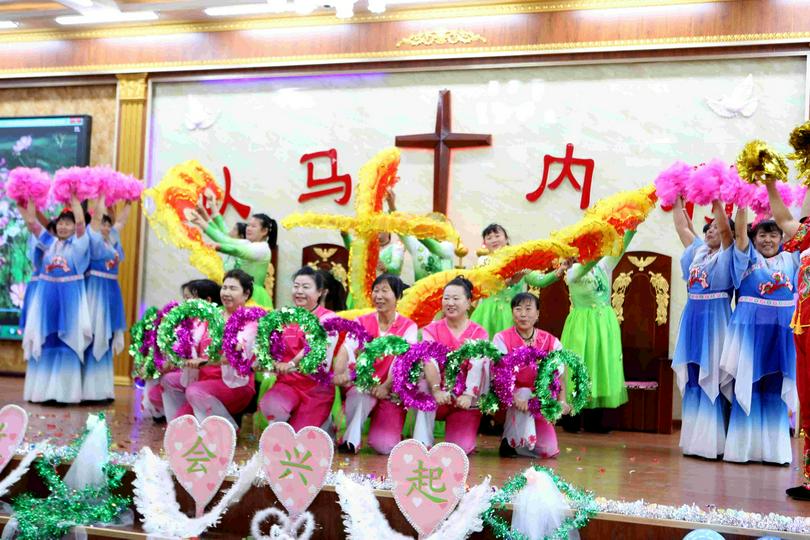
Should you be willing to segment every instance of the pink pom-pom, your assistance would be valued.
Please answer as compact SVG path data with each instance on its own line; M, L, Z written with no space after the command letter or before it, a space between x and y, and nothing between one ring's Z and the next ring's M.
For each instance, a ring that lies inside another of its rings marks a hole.
M750 204L750 207L757 216L765 216L770 214L770 206L767 191L764 185L758 185L756 188Z
M106 204L110 206L120 201L131 201L139 199L144 188L143 183L133 176L124 174L117 171L114 176L111 176L108 185L106 200Z
M77 198L81 198L78 194L79 187L89 175L87 167L72 167L60 169L54 174L54 180L52 188L52 196L55 201L64 204L69 204L72 195L77 195Z
M748 183L743 181L738 188L736 200L734 202L737 207L742 208L750 207L757 192L757 185Z
M776 182L777 191L778 191L786 207L791 207L794 203L794 195L793 188L788 184L784 182Z
M736 203L743 182L736 170L736 166L732 165L727 168L720 186L720 190L719 195L721 200L726 203Z
M144 186L142 181L132 176L128 176L126 183L126 189L124 195L124 200L131 201L140 199Z
M7 181L5 185L6 196L16 201L19 206L25 206L29 200L33 201L38 210L46 207L51 186L50 176L45 172L38 168L17 167L9 172Z
M805 197L807 193L808 187L804 185L795 185L792 190L792 196L793 206L800 207L803 205Z
M692 167L681 161L677 161L659 174L655 181L656 193L663 207L672 206L679 196L683 194L684 187L692 171Z
M718 159L715 159L707 164L702 164L693 171L685 187L685 199L698 205L707 205L720 197L720 189L726 175L727 165Z

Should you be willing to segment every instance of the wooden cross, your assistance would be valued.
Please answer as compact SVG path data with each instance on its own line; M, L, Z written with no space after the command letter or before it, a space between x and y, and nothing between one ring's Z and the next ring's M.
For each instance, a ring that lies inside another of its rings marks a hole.
M487 146L491 146L492 134L481 134L455 133L451 131L451 107L450 90L440 90L436 119L436 127L434 132L421 134L396 136L395 143L396 147L433 149L434 153L433 211L440 212L447 214L448 210L451 149Z

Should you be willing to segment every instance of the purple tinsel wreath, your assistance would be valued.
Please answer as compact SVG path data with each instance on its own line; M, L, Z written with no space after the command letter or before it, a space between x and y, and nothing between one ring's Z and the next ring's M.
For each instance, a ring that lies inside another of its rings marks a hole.
M433 411L437 409L437 403L431 394L419 390L419 383L424 370L424 362L430 359L436 360L441 368L444 364L449 351L447 347L437 342L425 341L412 345L408 351L394 360L392 376L393 380L392 391L399 396L405 407L426 411Z
M225 326L223 336L223 353L228 363L238 372L240 376L248 376L252 369L254 358L253 350L237 350L238 335L245 327L248 323L256 322L267 313L262 307L239 307L230 317Z

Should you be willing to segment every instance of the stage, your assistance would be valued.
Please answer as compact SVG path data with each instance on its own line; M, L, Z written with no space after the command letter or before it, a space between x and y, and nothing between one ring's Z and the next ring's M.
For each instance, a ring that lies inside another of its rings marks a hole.
M605 434L569 434L558 428L560 454L556 458L538 461L543 465L553 468L561 477L578 487L594 491L603 511L581 532L582 538L681 538L691 529L703 527L716 529L728 538L758 537L768 534L783 538L807 538L804 534L741 529L740 524L748 518L741 514L717 511L723 508L764 514L773 513L790 518L810 515L810 503L797 502L785 497L784 489L801 482L796 460L799 455L800 439L794 439L794 462L789 468L756 464L740 465L682 457L678 447L678 432L669 435L623 432ZM118 399L109 405L45 406L28 404L22 401L22 377L0 377L0 403L17 403L28 410L30 417L27 442L36 442L47 438L55 445L68 444L82 429L88 413L103 411L107 415L116 452L135 453L145 445L157 450L162 448L164 426L141 416L139 406L140 390L116 387ZM480 436L478 449L470 458L470 485L477 483L488 474L497 486L529 465L529 459L503 459L498 456L498 438ZM365 450L356 456L335 454L333 469L364 475L384 475L387 458ZM238 537L225 532L248 507L261 507L272 494L265 488L266 496L254 493L262 488L254 488L239 505L229 512L213 537ZM246 427L239 434L236 462L243 462L255 451L258 435ZM378 492L384 511L398 512L384 492ZM719 523L699 524L695 516L709 514ZM132 529L115 532L130 537L142 537L136 524ZM335 506L327 511L337 526L339 508ZM325 492L313 503L313 510L322 498L334 497L334 493ZM769 522L791 521L773 517ZM810 516L803 521L810 531ZM473 538L493 538L487 535L477 535ZM646 504L627 504L641 500ZM683 507L694 503L696 509ZM389 517L393 526L398 520Z

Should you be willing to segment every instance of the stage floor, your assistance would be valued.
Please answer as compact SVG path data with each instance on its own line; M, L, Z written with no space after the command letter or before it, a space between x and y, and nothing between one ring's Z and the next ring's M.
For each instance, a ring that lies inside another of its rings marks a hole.
M543 465L554 468L560 476L578 487L592 490L597 496L620 501L635 501L643 498L644 502L675 506L694 503L706 512L715 508L727 508L763 513L773 512L788 516L810 516L810 502L797 502L787 498L783 490L802 481L798 463L800 440L794 439L794 462L788 467L755 464L741 465L683 457L678 447L678 432L669 435L623 432L614 432L604 435L567 433L558 428L560 454L556 458L537 461ZM27 442L35 442L49 437L52 444L69 444L82 429L88 413L105 411L110 425L116 452L136 452L145 445L160 450L165 426L141 416L139 408L140 391L117 386L117 401L107 405L45 406L30 404L22 400L23 378L0 376L0 404L17 403L29 411L30 419ZM498 456L498 438L480 436L477 452L470 456L471 484L489 474L497 486L530 464L528 458L502 459ZM385 474L386 458L365 450L356 456L336 454L334 469L365 474ZM256 450L258 436L246 428L240 432L236 460L241 463Z

